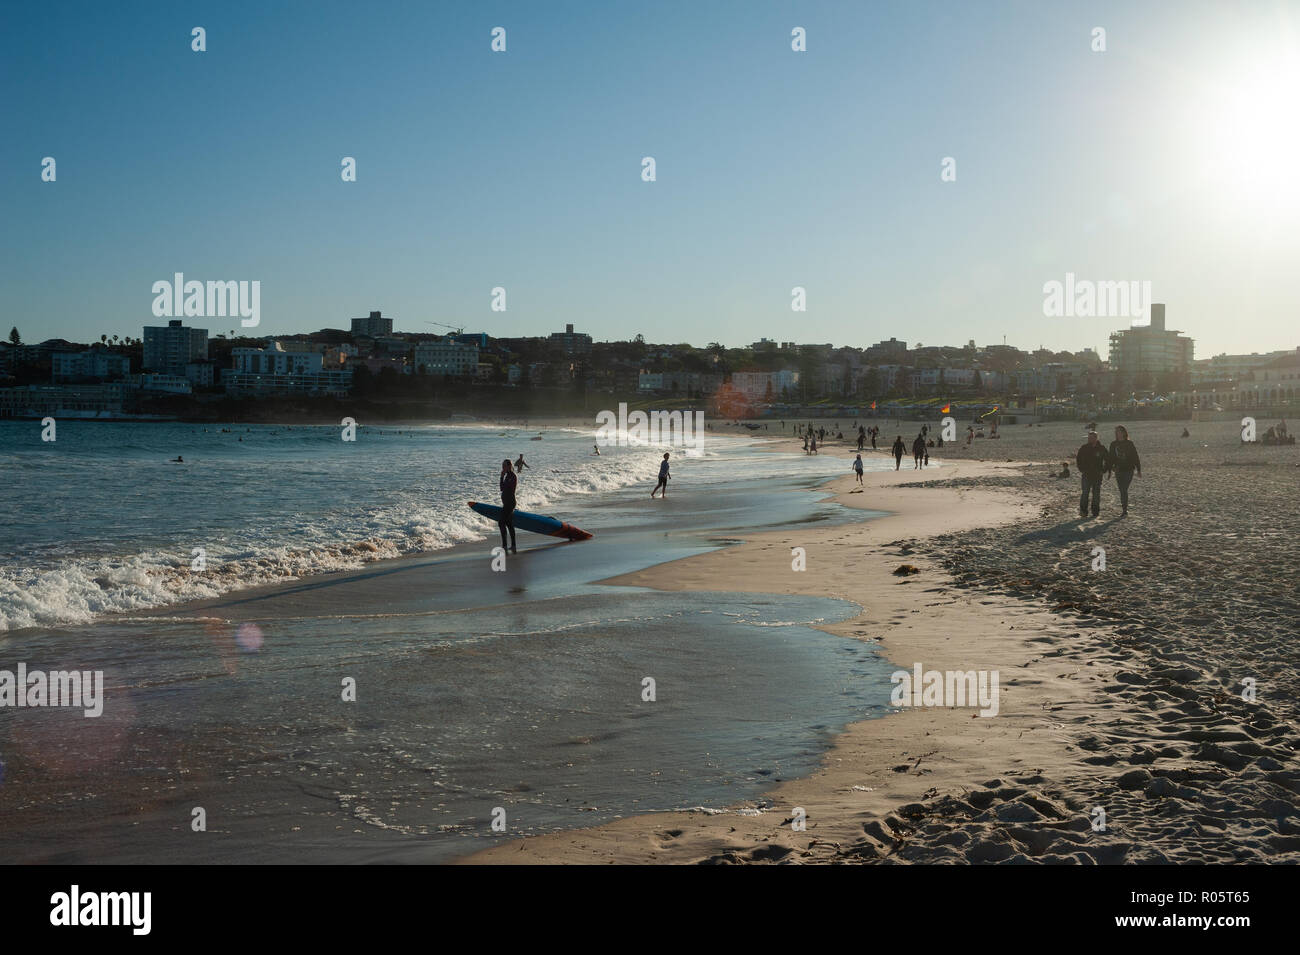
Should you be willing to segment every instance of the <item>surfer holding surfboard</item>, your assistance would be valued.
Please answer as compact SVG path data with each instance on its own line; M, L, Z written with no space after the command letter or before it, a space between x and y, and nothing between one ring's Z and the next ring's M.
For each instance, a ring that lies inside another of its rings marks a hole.
M513 518L516 502L515 493L518 479L515 474L511 461L507 458L503 460L499 482L502 505L498 521L503 548L507 547L507 528L509 532L509 549L511 553L517 553L515 528Z
M499 479L501 506L471 501L467 505L477 513L498 523L503 548L508 547L510 553L517 553L516 528L535 533L575 541L590 540L592 534L554 517L516 510L516 491L519 480L509 458L502 461Z

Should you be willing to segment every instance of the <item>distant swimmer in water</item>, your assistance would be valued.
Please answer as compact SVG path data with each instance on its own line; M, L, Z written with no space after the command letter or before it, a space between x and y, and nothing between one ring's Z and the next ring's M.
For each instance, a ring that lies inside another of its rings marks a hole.
M183 457L178 455L178 457L174 459L170 459L172 460L168 463L184 463Z
M599 444L593 446L593 454L600 456L601 453L599 449Z
M669 467L669 453L665 452L660 466L658 478L658 483L650 495L653 499L661 487L663 490L662 498L666 499L667 484L670 478Z
M531 468L526 463L522 454L522 452L514 463L514 469L517 474L522 472L523 468Z

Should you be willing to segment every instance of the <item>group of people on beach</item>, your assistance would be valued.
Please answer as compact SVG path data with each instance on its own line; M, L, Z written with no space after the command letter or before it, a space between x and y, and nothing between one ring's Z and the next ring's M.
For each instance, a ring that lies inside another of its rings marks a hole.
M503 459L499 476L499 490L501 501L501 511L498 521L503 549L507 549L511 553L517 553L516 536L516 529L514 525L514 514L516 507L516 493L520 474L526 468L531 469L521 453L513 463L508 459ZM662 498L666 498L668 482L670 478L669 452L665 452L660 465L657 484L650 496L654 498L657 492L662 491Z
M1113 475L1119 490L1122 517L1128 515L1129 489L1134 476L1141 477L1141 466L1139 454L1125 427L1115 426L1115 439L1108 448L1102 444L1095 429L1089 429L1085 442L1076 453L1076 463L1081 479L1081 493L1079 505L1080 518L1085 519L1090 515L1095 518L1099 516L1101 486L1104 479ZM1068 464L1057 477L1069 477Z

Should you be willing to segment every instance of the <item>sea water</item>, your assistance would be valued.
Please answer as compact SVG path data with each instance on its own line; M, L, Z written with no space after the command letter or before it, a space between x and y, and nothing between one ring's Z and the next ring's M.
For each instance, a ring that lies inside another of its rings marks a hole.
M438 861L514 836L582 826L634 813L696 808L711 812L758 797L778 779L808 773L845 723L886 712L891 669L870 646L817 629L858 612L842 599L724 593L665 593L595 581L721 546L747 529L862 519L824 500L816 486L849 469L853 454L771 453L745 440L718 438L691 452L673 449L669 501L649 499L662 449L593 448L590 431L511 429L475 426L362 429L351 446L329 428L66 423L55 447L43 447L25 422L1 423L6 529L0 552L8 632L0 635L0 664L103 672L106 689L103 716L37 709L8 710L0 720L0 857L16 861ZM493 500L500 462L523 452L519 506L557 515L597 534L591 542L565 543L524 533L504 572L492 569L497 527L464 507L468 499ZM206 572L189 568L196 545L208 555Z

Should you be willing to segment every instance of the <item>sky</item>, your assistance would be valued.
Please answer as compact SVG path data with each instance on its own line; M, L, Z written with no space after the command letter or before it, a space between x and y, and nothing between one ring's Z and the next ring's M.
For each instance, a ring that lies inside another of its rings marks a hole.
M1196 357L1300 346L1300 2L1057 2L1046 0L856 2L244 3L212 3L6 3L0 13L0 323L31 341L142 334L160 279L260 281L262 335L313 331L382 309L402 331L444 331L432 321L498 336L545 335L570 323L596 338L741 345L767 339L863 346L894 336L913 344L997 344L1106 352L1108 333L1131 324L1127 316L1047 317L1043 285L1054 280L1147 281L1169 324L1196 339ZM216 318L187 320L216 334L238 324ZM356 182L341 180L342 157L356 158ZM806 312L791 311L792 288L806 289ZM206 29L206 52L191 50L193 27ZM491 50L493 27L506 29L506 52ZM491 310L493 288L506 289L506 312ZM44 157L56 159L56 181L41 181ZM806 52L791 50L793 28L806 31ZM645 156L655 158L655 182L641 178ZM955 179L942 180L944 158L955 159Z

